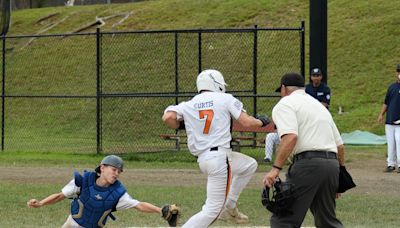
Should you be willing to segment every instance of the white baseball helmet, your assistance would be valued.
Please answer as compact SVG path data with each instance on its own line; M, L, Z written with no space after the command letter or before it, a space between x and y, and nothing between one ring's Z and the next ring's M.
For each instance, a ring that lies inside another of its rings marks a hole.
M198 92L202 91L203 90L207 90L215 92L220 92L225 93L227 84L225 83L223 75L218 71L213 69L209 69L203 71L198 75L196 84Z

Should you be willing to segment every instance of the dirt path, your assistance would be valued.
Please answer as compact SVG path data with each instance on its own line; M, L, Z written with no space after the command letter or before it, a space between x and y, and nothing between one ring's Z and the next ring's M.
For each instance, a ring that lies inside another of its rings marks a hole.
M382 173L385 166L385 161L371 159L360 162L352 162L347 167L349 171L352 175L358 187L350 191L368 194L380 194L397 195L400 184L400 173ZM203 187L205 184L205 176L199 170L179 169L170 170L154 169L125 169L121 179L124 183L136 183L142 185L170 185L193 186L199 186ZM53 168L29 167L0 167L0 182L29 183L54 183L62 185L66 184L72 177L73 168ZM259 170L252 179L248 186L250 188L261 188L261 182L268 168L260 164Z

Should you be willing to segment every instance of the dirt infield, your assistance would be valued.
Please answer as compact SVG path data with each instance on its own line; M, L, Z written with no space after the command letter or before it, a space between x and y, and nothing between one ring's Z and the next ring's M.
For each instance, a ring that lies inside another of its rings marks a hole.
M382 160L373 159L365 160L364 158L362 162L355 161L348 164L347 168L352 175L357 185L357 187L351 191L367 194L378 194L397 195L400 184L400 173L395 172L391 173L383 173L386 163ZM142 185L168 185L195 186L205 187L205 176L199 170L181 169L176 169L167 171L160 169L125 169L121 179L124 182L136 183ZM52 168L30 167L0 167L0 181L19 183L53 183L60 184L60 188L72 178L72 172L76 170L69 168ZM252 179L247 188L261 188L261 181L269 167L260 164L259 170Z

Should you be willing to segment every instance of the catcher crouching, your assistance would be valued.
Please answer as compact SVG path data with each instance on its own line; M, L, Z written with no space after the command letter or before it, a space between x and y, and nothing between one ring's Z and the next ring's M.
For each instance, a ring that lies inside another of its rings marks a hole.
M138 201L130 196L122 183L118 180L119 176L123 171L123 160L119 157L115 155L110 155L103 158L100 164L95 170L95 172L88 171L84 171L82 175L76 172L74 173L74 177L59 193L55 193L41 200L32 199L27 202L28 208L39 208L46 205L54 204L68 198L72 199L71 208L71 213L62 227L64 228L69 227L79 228L82 227L104 227L108 218L115 219L111 212L127 209L134 208L141 212L152 213L158 213L167 221L169 225L175 227L180 214L180 209L175 205L166 205L161 208L150 203Z

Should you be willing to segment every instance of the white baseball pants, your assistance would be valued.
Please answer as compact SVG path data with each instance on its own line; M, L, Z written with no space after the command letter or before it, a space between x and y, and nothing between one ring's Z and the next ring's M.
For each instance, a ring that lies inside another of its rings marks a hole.
M280 142L280 138L278 134L279 133L273 132L266 135L265 146L265 158L272 160L272 155L275 150L277 146Z
M209 151L205 152L198 157L199 169L208 176L207 181L207 199L201 211L191 217L181 228L205 228L211 225L218 217L227 202L227 206L232 205L236 205L236 202L240 194L250 180L257 167L257 163L253 158L236 152L233 152L229 149L219 147L218 151Z
M390 166L396 167L396 163L399 168L400 166L400 125L393 125L385 124L385 132L387 140L388 155L387 160L387 165Z

